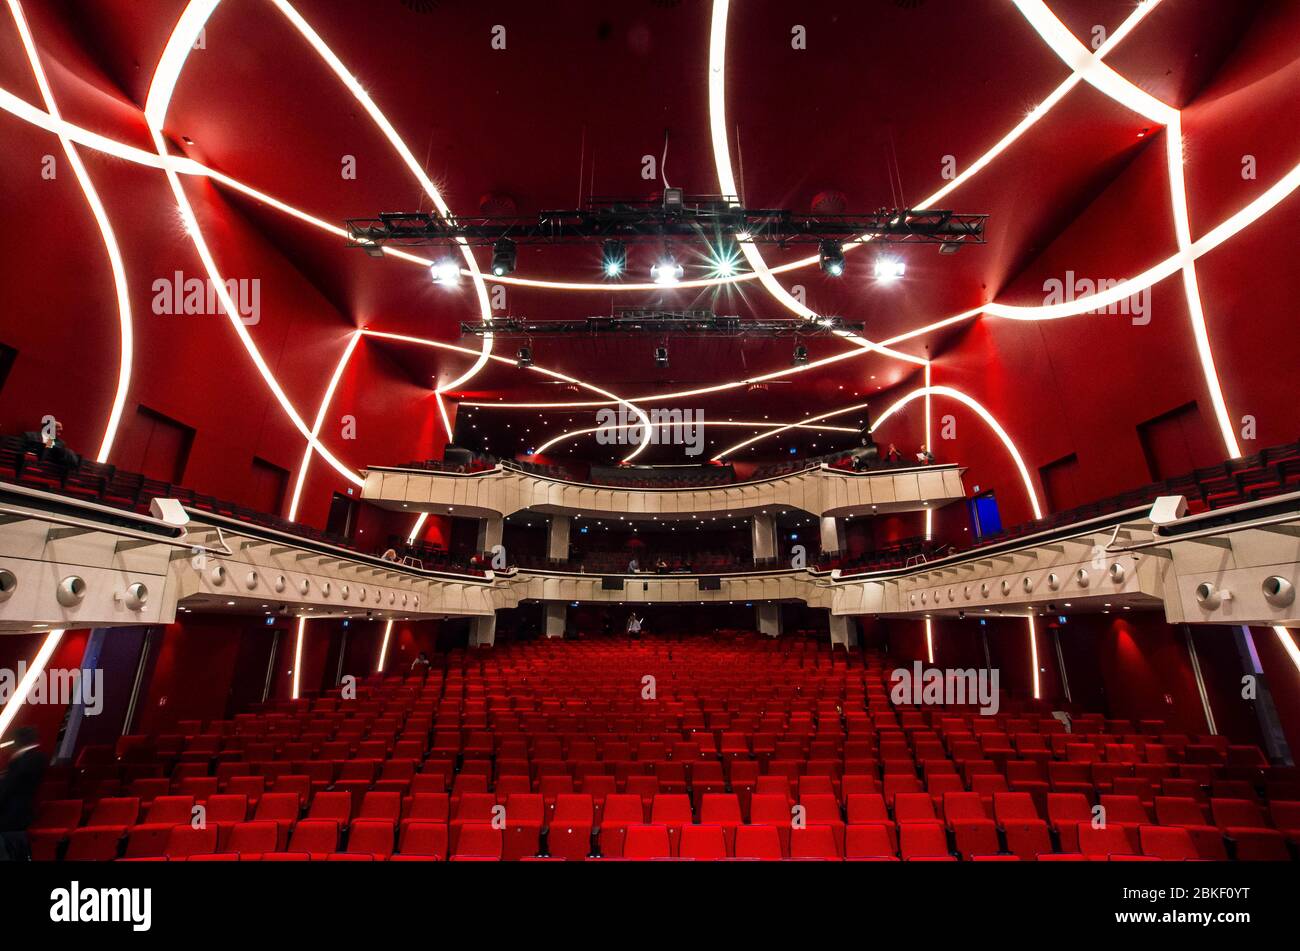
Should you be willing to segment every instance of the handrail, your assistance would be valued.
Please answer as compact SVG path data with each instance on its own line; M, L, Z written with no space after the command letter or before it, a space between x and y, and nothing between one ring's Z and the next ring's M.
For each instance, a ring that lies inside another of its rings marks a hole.
M365 472L386 472L409 473L466 478L476 478L508 470L536 479L590 489L632 492L662 492L707 491L738 488L773 482L816 470L825 470L838 476L863 477L904 474L921 471L935 471L962 468L958 463L950 463L910 466L899 468L870 469L857 471L832 469L826 462L781 475L715 485L660 487L649 487L621 486L562 479L552 476L530 473L525 470L499 463L495 466L474 472L459 473L398 466L370 466L365 468Z

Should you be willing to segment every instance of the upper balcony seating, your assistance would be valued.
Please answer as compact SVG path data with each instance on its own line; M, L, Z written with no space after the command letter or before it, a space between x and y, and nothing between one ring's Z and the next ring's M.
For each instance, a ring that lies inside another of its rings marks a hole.
M189 507L324 544L368 554L345 538L296 522L197 492L185 486L153 479L109 465L83 460L74 467L41 460L35 447L20 437L0 435L0 480L23 486L146 515L154 498L174 498ZM444 567L462 572L472 571L467 564L454 564L450 558L436 564L425 564L425 568Z
M1180 495L1186 496L1190 515L1300 490L1300 441L1267 449L1247 456L1125 492L1111 497L1020 524L995 535L984 535L972 549L1066 526L1138 506L1150 506L1159 496ZM904 566L892 563L880 564L873 562L869 565L843 565L854 573Z

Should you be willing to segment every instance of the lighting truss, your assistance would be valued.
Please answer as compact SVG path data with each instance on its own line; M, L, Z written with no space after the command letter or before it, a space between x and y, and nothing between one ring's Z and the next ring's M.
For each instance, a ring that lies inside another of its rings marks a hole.
M796 318L746 318L718 315L709 310L680 310L674 311L617 307L611 315L590 317L579 320L535 320L512 316L495 317L489 321L460 323L462 334L468 336L492 335L496 339L544 336L688 336L781 338L785 337L839 336L846 332L862 332L864 324L845 321L840 317Z
M883 209L867 214L799 214L783 209L746 209L735 198L723 196L689 196L679 205L650 200L592 199L577 210L542 211L536 216L451 216L422 212L381 213L378 218L347 219L348 247L359 247L376 256L384 245L421 246L457 243L487 247L506 237L518 244L586 243L617 238L626 243L731 239L758 244L793 245L837 241L844 245L865 242L938 244L950 249L963 244L983 244L987 214L960 214L949 210Z

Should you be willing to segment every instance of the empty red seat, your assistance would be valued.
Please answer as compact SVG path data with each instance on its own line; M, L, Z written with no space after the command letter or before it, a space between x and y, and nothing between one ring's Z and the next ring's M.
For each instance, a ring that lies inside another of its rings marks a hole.
M503 839L501 830L493 827L490 823L473 822L464 824L461 829L451 859L455 861L474 860L489 860L498 861L502 858Z
M846 829L845 858L851 860L867 860L898 861L897 845L892 841L890 832L886 826L869 824L850 824Z
M1177 860L1200 860L1200 855L1188 831L1185 828L1145 825L1139 828L1141 850L1143 855L1156 857L1166 861Z
M586 794L562 793L557 796L555 811L549 826L548 841L549 855L579 861L590 854L593 829L594 806L591 795Z
M218 830L215 826L195 827L189 824L172 826L162 853L168 860L183 860L199 854L210 854L215 852L218 844Z
M835 829L828 825L818 824L792 828L790 840L790 859L814 859L839 860L842 856ZM839 827L842 833L843 825Z
M1285 837L1277 830L1270 827L1255 803L1244 799L1227 799L1211 798L1211 806L1214 822L1234 846L1236 859L1246 861L1286 861L1290 858Z
M1090 858L1120 856L1131 856L1137 854L1126 828L1111 825L1097 826L1090 821L1077 823L1076 829L1079 852Z
M411 820L403 824L397 853L389 858L393 860L443 861L447 858L448 846L448 828L445 823L419 820Z
M1211 860L1227 860L1227 855L1222 832L1218 827L1208 823L1202 807L1196 800L1188 797L1155 796L1155 809L1157 821L1162 826L1175 826L1185 829L1193 840L1200 858Z
M781 840L778 834L777 827L769 825L744 825L736 829L734 857L738 859L781 860L784 856Z
M719 825L699 824L701 825L687 825L682 828L679 855L683 859L708 860L719 860L727 858L729 854L725 829Z
M540 833L545 820L545 807L543 797L540 793L512 793L507 798L504 819L503 856L504 860L514 860L537 855L540 849Z
M279 833L277 823L273 821L251 821L236 824L231 830L230 835L225 844L225 850L239 855L241 859L260 858L264 853L276 852Z
M303 819L295 823L290 836L287 851L292 852L306 853L313 859L323 858L338 850L339 830L338 824L333 820Z
M668 827L660 825L643 825L630 825L625 828L621 854L625 859L640 860L671 857L672 854Z
M385 819L359 818L352 823L348 831L347 852L355 854L367 854L379 859L387 859L394 852L395 824L393 820Z

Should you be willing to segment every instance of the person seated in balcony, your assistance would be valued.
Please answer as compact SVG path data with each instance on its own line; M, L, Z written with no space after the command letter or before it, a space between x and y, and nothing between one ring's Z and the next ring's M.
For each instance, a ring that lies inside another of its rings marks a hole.
M656 573L661 574L666 574L668 570L668 565L661 555L656 562L655 567Z
M934 460L932 453L930 453L926 445L922 444L919 448L916 457L917 461L923 465L928 465L933 464Z
M891 464L896 464L901 462L903 458L901 451L897 449L896 444L890 443L889 447L885 455L885 461Z
M627 567L627 573L634 574L639 572L639 563L637 558L634 555L629 561Z
M380 557L383 561L394 562L398 561L398 555L395 549L391 548L387 548Z
M52 417L46 417L39 432L30 432L24 434L28 443L32 445L39 459L72 469L80 465L80 457L69 449L62 437L64 424Z

